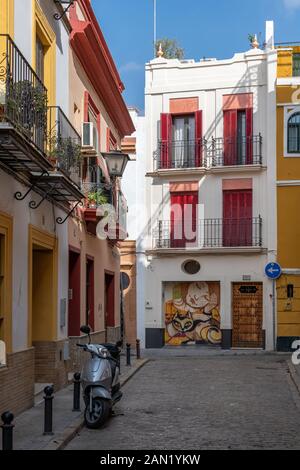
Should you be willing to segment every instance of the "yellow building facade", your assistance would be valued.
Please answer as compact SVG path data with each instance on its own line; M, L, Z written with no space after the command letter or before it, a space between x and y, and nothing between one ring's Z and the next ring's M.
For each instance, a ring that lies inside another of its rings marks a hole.
M277 101L277 221L278 243L278 260L284 272L277 282L277 349L281 351L291 351L294 340L300 338L300 43L298 44L285 44L278 46Z

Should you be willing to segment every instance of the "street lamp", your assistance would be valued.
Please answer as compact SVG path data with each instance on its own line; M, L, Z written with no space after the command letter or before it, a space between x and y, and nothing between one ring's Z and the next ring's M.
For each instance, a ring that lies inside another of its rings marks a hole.
M107 153L102 153L103 156L106 161L109 173L111 178L123 177L124 172L127 164L130 159L128 154L124 154L124 153L118 150L114 150Z

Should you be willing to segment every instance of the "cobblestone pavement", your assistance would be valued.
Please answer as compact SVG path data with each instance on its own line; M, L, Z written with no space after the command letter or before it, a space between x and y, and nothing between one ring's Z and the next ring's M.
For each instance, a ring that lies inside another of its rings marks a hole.
M118 415L110 420L102 429L94 431L85 429L70 443L67 449L105 450L124 449L168 450L233 449L300 449L300 397L289 375L285 358L278 356L259 355L254 356L210 357L164 357L150 361L124 388L124 397L116 409Z

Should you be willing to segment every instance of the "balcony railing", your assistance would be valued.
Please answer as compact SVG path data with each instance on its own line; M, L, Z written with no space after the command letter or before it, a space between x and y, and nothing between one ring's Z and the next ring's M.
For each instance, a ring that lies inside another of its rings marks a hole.
M0 123L6 122L11 124L15 128L32 144L44 153L46 147L47 123L47 90L18 48L8 35L0 34Z
M67 174L76 184L80 185L80 171L81 149L81 138L60 107L50 106L52 107L48 107L48 132L47 136L48 144L48 154L51 160L59 170Z
M169 142L159 141L158 145L158 149L155 153L155 167L157 170L168 169L190 169L203 167L230 166L257 165L262 165L262 136L260 135L241 138L219 138L208 140L202 139L187 141L176 141Z
M159 221L158 226L154 229L153 233L154 249L164 249L177 248L186 249L190 248L195 249L231 248L248 247L262 247L262 217L255 218L233 219L206 219L197 221L193 220L188 223L183 224L182 221Z
M157 169L175 169L194 168L201 167L203 162L202 160L205 141L202 138L197 140L188 140L165 142L167 141L159 141L158 146L158 150L156 154L156 161Z
M111 187L104 183L90 182L83 181L81 184L81 189L86 199L86 207L93 209L101 206L107 204L112 204L113 200Z

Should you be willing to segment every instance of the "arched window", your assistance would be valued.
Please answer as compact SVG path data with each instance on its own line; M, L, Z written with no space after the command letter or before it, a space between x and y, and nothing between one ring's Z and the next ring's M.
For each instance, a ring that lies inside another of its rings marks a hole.
M300 112L297 112L290 117L288 121L288 153L300 153Z

